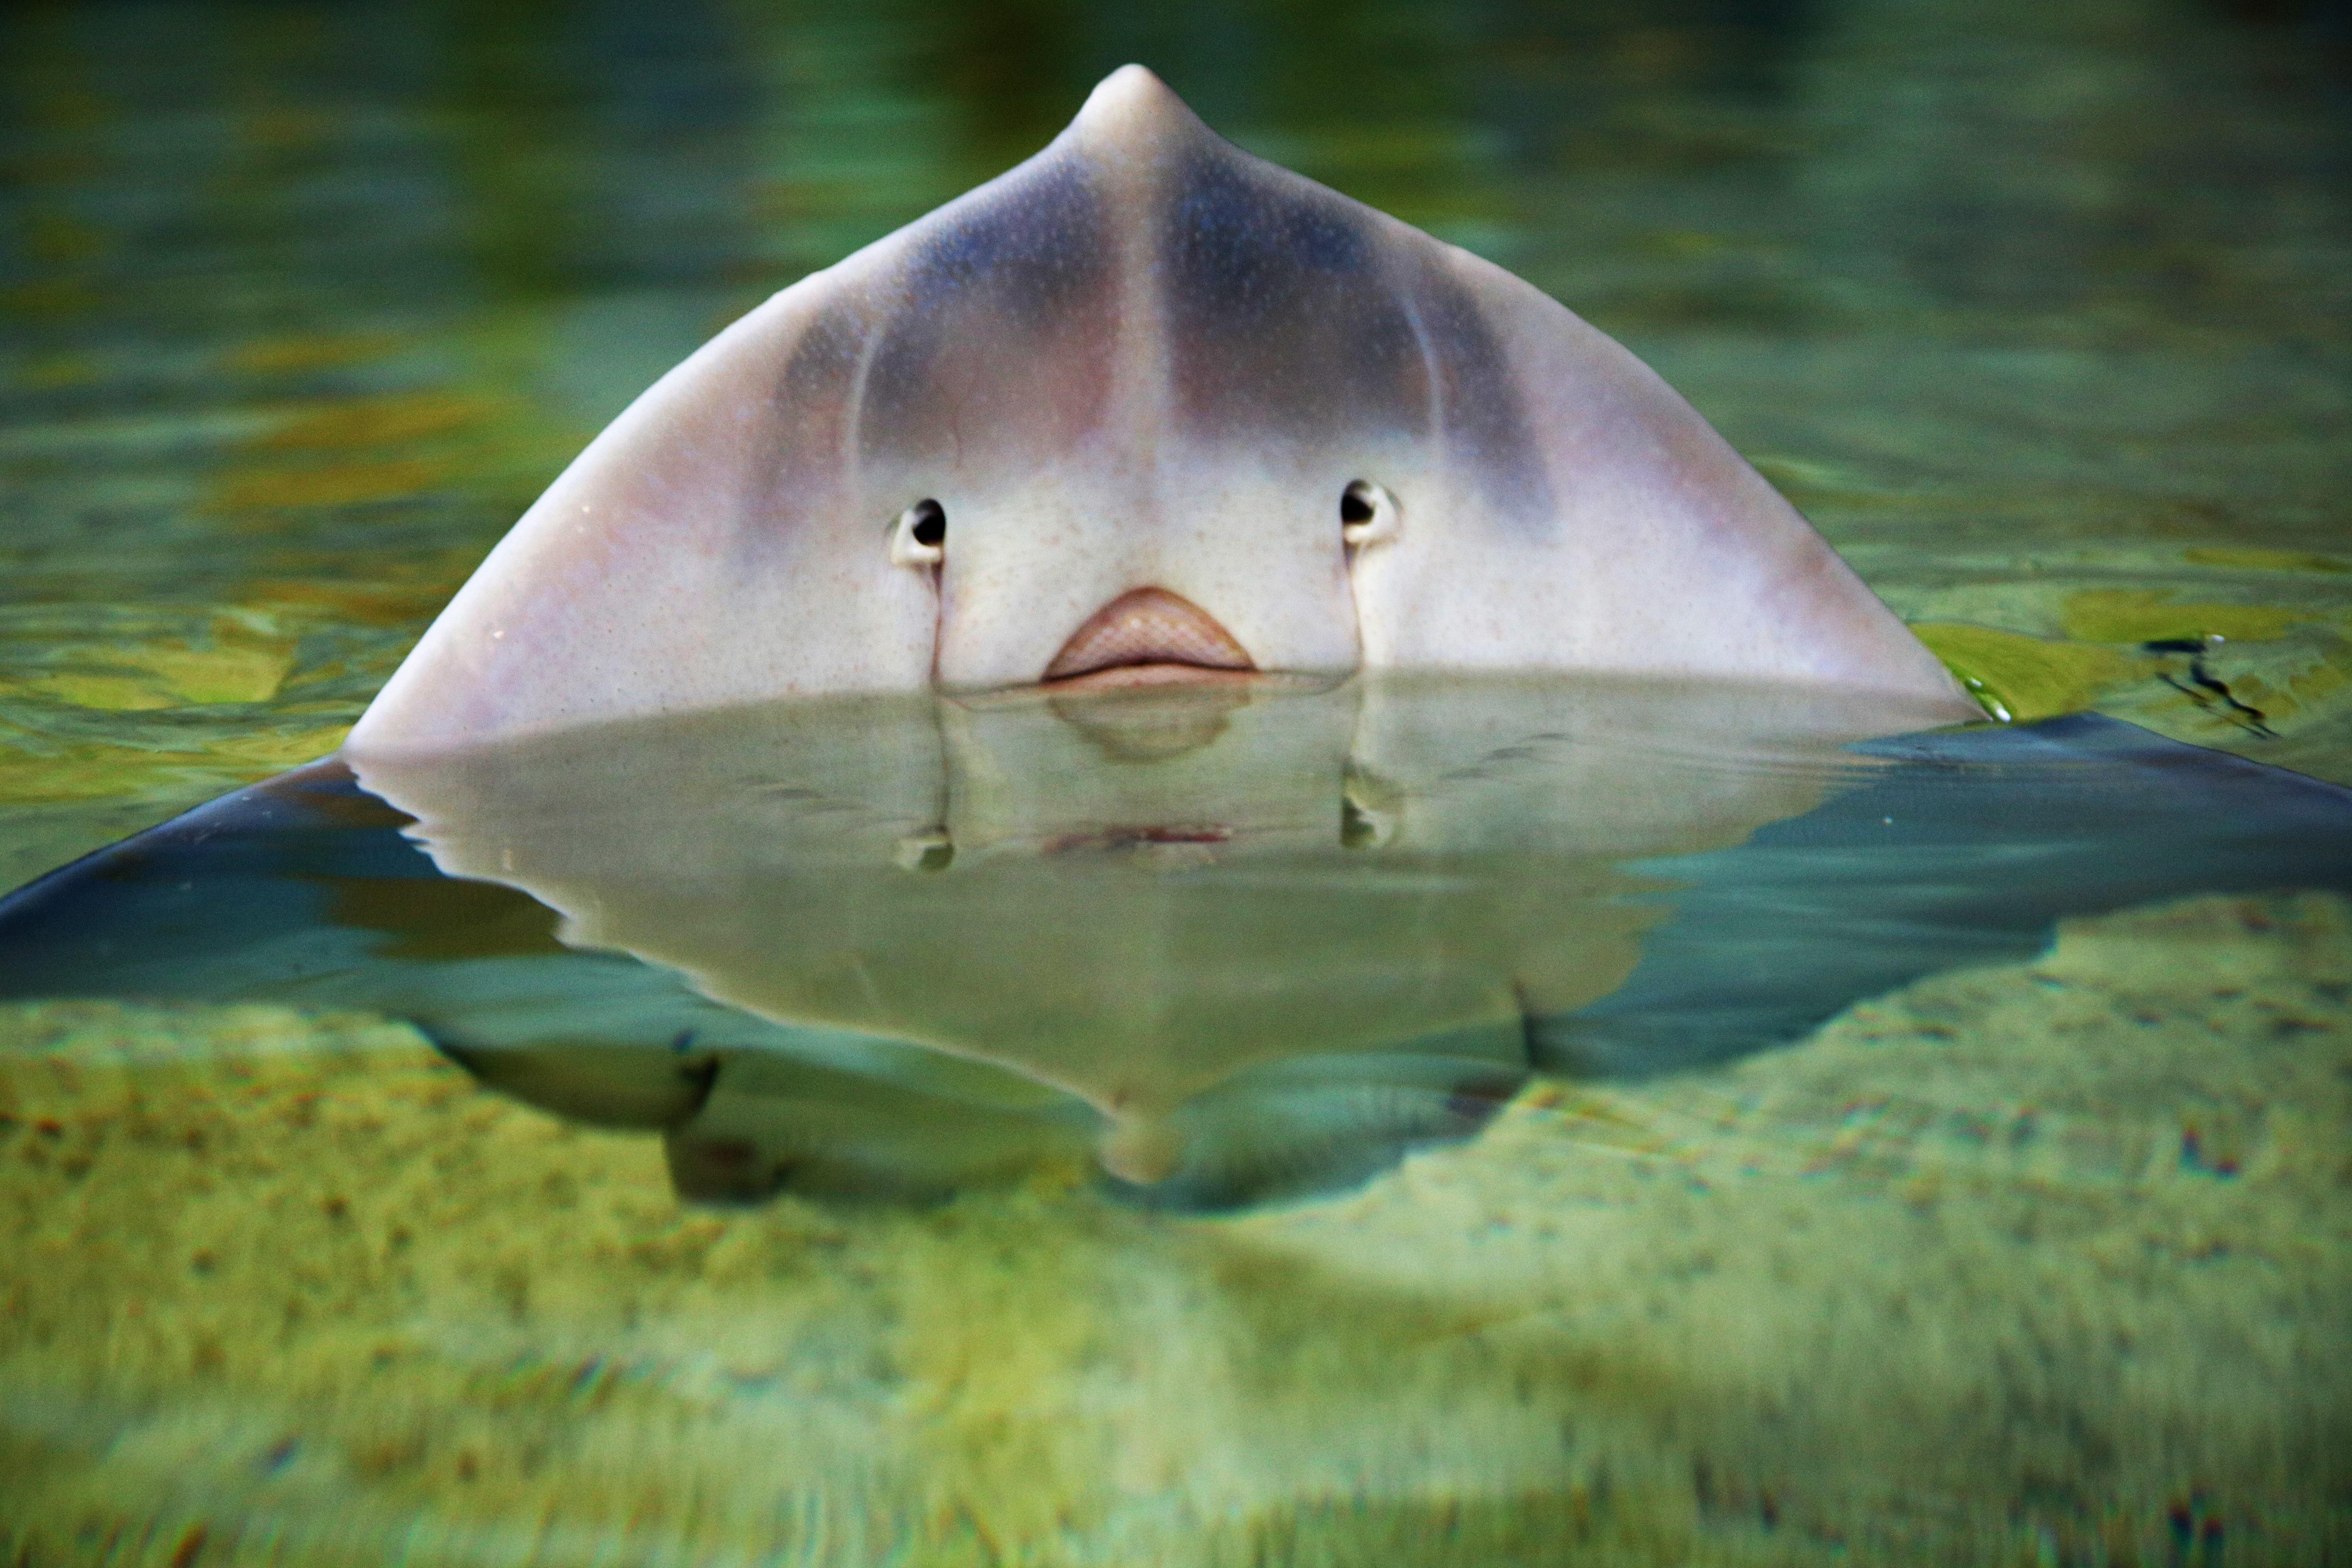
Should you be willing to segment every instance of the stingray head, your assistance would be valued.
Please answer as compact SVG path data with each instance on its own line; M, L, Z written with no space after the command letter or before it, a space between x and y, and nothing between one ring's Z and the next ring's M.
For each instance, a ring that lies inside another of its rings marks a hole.
M1937 664L1781 499L1652 372L1565 309L1499 268L1223 142L1150 72L1129 66L1104 81L1066 132L1029 163L765 302L664 378L599 437L488 558L362 720L355 744L425 746L803 693L1340 673L1359 668L1570 668L1755 677L1910 694L1953 720L1976 714Z

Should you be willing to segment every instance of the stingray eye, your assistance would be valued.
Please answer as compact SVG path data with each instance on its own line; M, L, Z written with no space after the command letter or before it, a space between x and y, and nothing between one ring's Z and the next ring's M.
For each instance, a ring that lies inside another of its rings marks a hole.
M1358 548L1393 538L1398 528L1399 508L1396 500L1384 487L1360 479L1349 483L1342 492L1339 506L1342 539L1349 548Z
M907 509L896 520L890 535L890 560L898 566L936 565L943 560L947 524L944 510L936 500L926 499Z

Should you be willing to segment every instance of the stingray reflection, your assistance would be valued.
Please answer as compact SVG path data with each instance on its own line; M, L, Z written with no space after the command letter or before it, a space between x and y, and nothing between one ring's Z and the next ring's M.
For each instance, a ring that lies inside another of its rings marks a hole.
M684 973L697 992L778 1023L911 1044L1084 1107L1108 1171L1132 1184L1201 1193L1265 1185L1269 1165L1354 1163L1348 1152L1466 1131L1530 1068L1529 1021L1574 1010L1619 986L1665 906L1632 896L1663 888L1617 863L1730 844L1758 824L1807 808L1835 774L1831 746L1885 722L1815 698L1760 714L1736 692L1531 684L1299 683L1261 680L1227 686L951 699L837 700L580 731L464 754L356 760L362 784L417 818L415 834L445 873L506 882L562 913L566 944L627 952ZM682 1183L701 1191L798 1165L806 1131L763 1138L732 1090L752 1078L724 1068L677 1161ZM1811 745L1811 767L1680 765L1657 736L1706 736L1708 757Z
M1856 743L1916 720L1881 702L1737 687L1420 677L991 696L845 698L598 726L436 755L360 755L273 780L67 869L0 904L0 994L257 997L374 1007L411 1019L482 1079L562 1115L661 1132L683 1195L751 1202L778 1190L928 1196L1056 1164L1099 1164L1117 1186L1154 1202L1214 1207L1330 1188L1378 1169L1419 1142L1468 1135L1534 1071L1637 1072L1680 1067L1790 1039L1849 1003L1935 968L2030 953L2056 916L2193 890L2352 885L2352 818L2344 791L2093 718Z

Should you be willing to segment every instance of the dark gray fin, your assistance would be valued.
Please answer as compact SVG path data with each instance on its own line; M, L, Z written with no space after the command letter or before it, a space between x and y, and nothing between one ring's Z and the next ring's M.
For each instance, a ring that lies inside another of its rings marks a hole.
M1637 868L1675 883L1673 919L1645 936L1642 959L1623 986L1596 1004L1531 1026L1536 1055L1546 1069L1584 1075L1648 1074L1717 1061L1798 1038L1849 1005L1944 969L2026 960L2044 949L2057 921L2193 895L2311 889L2352 893L2352 790L2206 748L2176 742L2117 720L2081 713L2027 725L1941 731L1857 744L1853 751L1895 763L1799 817L1768 825L1736 847L1643 863Z

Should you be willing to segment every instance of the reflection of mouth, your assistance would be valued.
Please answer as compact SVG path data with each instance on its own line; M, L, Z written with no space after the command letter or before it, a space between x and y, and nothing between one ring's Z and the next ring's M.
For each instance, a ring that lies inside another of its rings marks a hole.
M1230 714L1252 701L1255 683L1270 679L1247 671L1207 670L1187 666L1152 665L1118 667L1080 679L1058 681L1045 687L1052 712L1089 738L1110 761L1150 762L1182 755L1212 742L1224 732ZM1129 676L1147 676L1129 682L1116 679ZM1175 672L1157 680L1147 677L1171 671Z
M1234 837L1232 828L1217 825L1163 825L1140 826L1124 826L1060 835L1045 842L1041 852L1048 856L1077 851L1107 852L1134 849L1145 846L1213 846L1226 843Z
M1188 600L1158 587L1130 590L1102 607L1070 637L1046 668L1043 680L1059 689L1234 681L1255 671L1255 663L1234 637L1212 616Z

